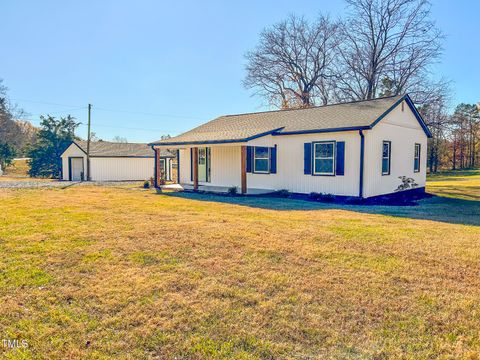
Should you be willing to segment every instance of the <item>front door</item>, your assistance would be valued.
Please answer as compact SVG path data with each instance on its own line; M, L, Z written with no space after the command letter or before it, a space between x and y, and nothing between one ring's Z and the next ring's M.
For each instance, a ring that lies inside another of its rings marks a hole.
M198 181L201 182L210 182L210 148L199 148L198 151Z
M84 177L84 175L83 158L76 157L74 158L70 158L71 174L71 181L82 181Z

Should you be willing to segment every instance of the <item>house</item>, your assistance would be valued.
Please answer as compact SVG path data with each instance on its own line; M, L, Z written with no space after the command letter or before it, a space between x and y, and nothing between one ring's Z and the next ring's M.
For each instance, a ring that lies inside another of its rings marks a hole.
M155 154L153 149L146 144L132 143L118 143L102 141L90 142L90 180L95 181L119 181L146 180L156 177L155 171L158 171L159 178L162 176L167 181L171 179L172 171L172 160L175 155L167 150L159 150L157 160L159 165L155 167ZM61 155L62 161L62 180L82 181L87 179L87 141L73 141Z
M158 151L166 148L178 150L179 182L185 189L223 191L235 186L243 194L256 194L285 189L294 193L309 194L313 192L348 197L367 198L409 190L424 192L426 177L427 138L432 136L408 94L407 95L299 109L272 111L222 116L178 136L150 144Z

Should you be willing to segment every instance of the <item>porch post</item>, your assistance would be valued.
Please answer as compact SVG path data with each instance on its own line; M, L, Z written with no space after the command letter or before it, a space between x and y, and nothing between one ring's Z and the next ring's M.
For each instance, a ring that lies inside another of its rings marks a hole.
M193 180L194 190L197 191L198 189L198 147L194 147L193 150Z
M154 150L155 154L155 169L154 173L155 179L155 186L156 188L160 187L161 183L161 177L160 158L160 149L155 148Z
M246 172L247 152L247 147L243 145L242 147L241 145L241 191L242 195L247 193L247 176Z

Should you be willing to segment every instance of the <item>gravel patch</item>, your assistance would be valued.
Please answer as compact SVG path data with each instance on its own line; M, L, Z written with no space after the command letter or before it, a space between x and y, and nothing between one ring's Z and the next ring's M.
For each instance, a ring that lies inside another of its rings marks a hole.
M73 186L130 186L134 184L142 184L139 182L84 182L62 181L38 181L32 180L30 181L0 181L0 189L5 188L10 189L33 188L67 188Z

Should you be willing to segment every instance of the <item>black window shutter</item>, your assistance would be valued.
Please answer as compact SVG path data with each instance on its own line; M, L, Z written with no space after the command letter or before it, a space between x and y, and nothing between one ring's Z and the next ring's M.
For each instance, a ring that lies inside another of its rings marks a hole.
M193 180L193 148L190 148L190 176L192 182Z
M345 175L344 174L345 153L345 141L341 141L336 143L336 175L341 176Z
M275 147L271 147L270 150L270 173L275 174L276 174L277 170L277 148L275 144Z
M252 165L253 151L253 147L251 146L247 146L246 151L247 149L246 162L246 171L247 173L251 173L252 171Z
M304 174L312 174L312 143L304 143Z

